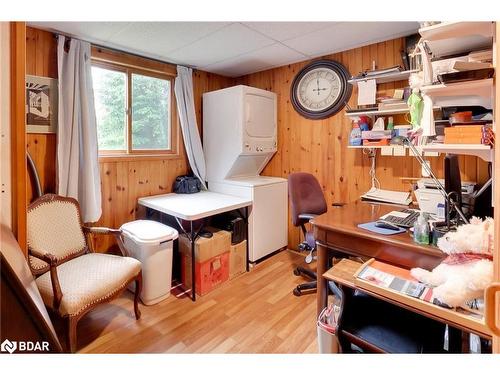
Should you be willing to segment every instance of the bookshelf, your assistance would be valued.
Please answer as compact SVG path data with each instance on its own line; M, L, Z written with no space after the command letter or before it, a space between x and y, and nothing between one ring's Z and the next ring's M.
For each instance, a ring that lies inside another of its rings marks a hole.
M483 49L491 49L493 44L493 38L495 31L495 22L445 22L419 29L419 33L426 41L434 57L456 54L464 54L470 51L475 51ZM433 105L442 107L449 106L482 106L486 108L494 108L495 83L493 78L485 79L451 83L446 83L424 86L421 91L431 97ZM488 162L494 162L494 149L487 145L477 144L430 144L422 147L423 152L430 152L447 153L476 156Z

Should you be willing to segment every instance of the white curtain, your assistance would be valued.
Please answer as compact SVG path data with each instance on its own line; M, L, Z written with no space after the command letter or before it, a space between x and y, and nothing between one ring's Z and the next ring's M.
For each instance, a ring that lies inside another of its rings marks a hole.
M195 112L193 88L192 69L181 66L177 66L177 76L175 80L175 93L177 105L182 131L186 151L191 168L195 176L198 177L202 184L204 189L206 189L206 169L205 160L197 124Z
M98 159L97 130L91 71L91 48L88 42L72 39L69 44L69 50L65 51L65 36L58 36L58 62L59 96L57 160L58 166L58 195L72 197L78 200L82 211L82 221L87 222L95 222L101 217L101 191Z

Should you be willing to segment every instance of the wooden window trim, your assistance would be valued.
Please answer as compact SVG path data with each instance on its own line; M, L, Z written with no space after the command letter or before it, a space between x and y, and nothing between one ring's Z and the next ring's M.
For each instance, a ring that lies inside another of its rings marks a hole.
M106 162L145 159L157 160L158 159L176 159L180 158L180 138L179 140L180 127L174 90L174 80L176 76L176 67L173 65L125 53L107 49L100 47L92 46L92 65L125 73L127 81L127 90L126 94L127 98L127 150L104 150L99 152L99 159ZM133 73L168 80L170 81L170 150L132 150L132 119L130 107L132 102L131 80Z

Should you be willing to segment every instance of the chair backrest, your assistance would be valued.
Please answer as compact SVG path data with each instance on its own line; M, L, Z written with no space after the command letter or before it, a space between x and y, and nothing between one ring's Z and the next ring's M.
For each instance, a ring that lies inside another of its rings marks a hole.
M86 253L88 250L85 236L83 232L80 212L78 202L72 198L63 197L53 194L46 194L39 198L28 207L27 218L27 234L28 250L37 252L42 254L49 253L53 255L57 258L57 264L60 264L75 257ZM47 263L30 255L29 258L30 267L35 275L46 272L50 267Z
M61 352L62 348L34 279L25 258L10 229L1 224L1 232L2 244L0 252L1 290L0 294L1 300L0 341L8 340L12 342L23 341L46 341L50 344L46 349L50 352Z
M297 172L298 173L293 173L288 176L288 188L291 205L291 210L292 222L294 226L298 226L303 223L307 222L308 220L299 218L299 215L304 214L310 214L319 215L325 213L327 210L327 206L322 189L317 179L311 173Z

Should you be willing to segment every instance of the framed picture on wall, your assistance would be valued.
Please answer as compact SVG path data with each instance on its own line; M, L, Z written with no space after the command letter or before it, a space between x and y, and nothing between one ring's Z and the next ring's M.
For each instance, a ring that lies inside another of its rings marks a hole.
M26 75L26 121L28 133L57 133L58 100L58 93L57 80L52 78Z

